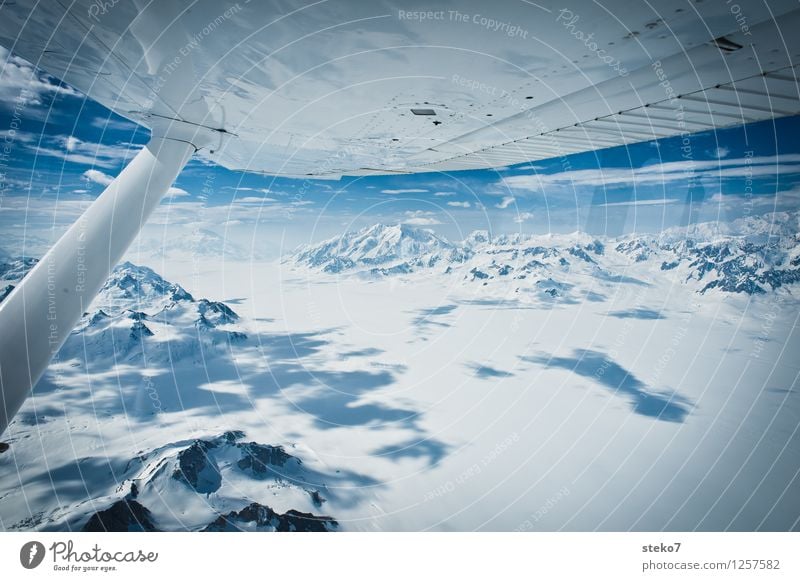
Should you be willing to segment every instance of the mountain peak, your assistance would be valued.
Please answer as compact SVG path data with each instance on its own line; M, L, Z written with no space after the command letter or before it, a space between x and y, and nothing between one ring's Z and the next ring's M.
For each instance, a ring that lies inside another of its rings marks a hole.
M336 273L347 270L391 268L398 272L407 272L418 266L425 264L431 265L443 259L451 260L463 254L462 250L442 237L429 230L416 228L405 224L396 224L388 225L379 223L362 229L348 232L317 244L304 247L293 257L296 263L315 268L320 268L327 272Z
M116 267L98 294L97 303L107 305L114 305L124 302L129 306L131 300L151 307L163 303L171 303L179 301L194 301L193 297L178 284L167 281L150 268L125 261Z
M482 229L472 231L463 241L465 245L472 247L491 243L492 239L491 235L488 230Z

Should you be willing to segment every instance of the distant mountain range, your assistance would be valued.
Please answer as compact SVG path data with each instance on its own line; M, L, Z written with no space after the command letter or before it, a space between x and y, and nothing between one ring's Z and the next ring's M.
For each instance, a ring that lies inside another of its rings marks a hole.
M631 235L613 239L596 238L582 233L537 236L515 235L492 236L486 231L475 231L462 242L453 243L432 232L403 225L376 225L302 248L289 259L289 263L331 274L370 277L420 274L457 276L464 282L488 286L511 285L516 293L555 297L571 294L577 299L587 295L578 291L596 284L612 284L624 278L666 276L703 294L712 291L732 293L763 294L800 282L800 238L797 212L742 219L730 224L697 224L688 229L670 229L657 236Z
M659 278L703 295L734 293L746 295L793 292L800 279L800 237L797 226L798 212L745 219L728 225L700 224L688 230L668 230L657 236L633 235L607 240L580 233L548 236L493 235L478 230L456 244L430 231L402 225L376 225L303 248L284 262L318 277L339 275L377 281L389 277L440 277L450 287L488 294L497 300L523 300L542 303L600 301L621 283L648 285ZM96 471L98 494L91 503L52 505L47 511L13 526L20 528L106 530L286 530L327 531L337 529L335 518L316 514L334 491L325 485L337 476L313 471L287 447L245 441L245 434L236 430L212 437L172 441L129 457L115 458L114 485L105 485L106 472ZM99 386L106 374L122 367L135 370L164 368L201 369L215 356L220 363L257 340L247 338L247 322L226 303L197 297L148 268L125 262L117 266L59 353L60 365L84 367L74 373L93 373ZM7 296L37 261L33 258L5 257L0 260L0 300ZM16 420L26 425L49 421L46 414L59 411L42 406L41 416ZM124 417L133 410L106 402L105 413ZM192 397L208 393L191 384L180 386L181 396ZM146 386L137 389L135 374L124 380L124 389L145 392Z

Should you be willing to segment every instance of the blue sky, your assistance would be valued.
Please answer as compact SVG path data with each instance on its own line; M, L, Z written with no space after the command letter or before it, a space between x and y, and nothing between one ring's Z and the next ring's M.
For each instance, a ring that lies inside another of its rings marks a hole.
M379 222L402 222L433 229L456 240L475 229L488 229L496 233L521 232L537 233L583 231L614 236L631 231L653 232L694 221L729 220L746 215L800 207L800 116L694 135L687 153L679 137L493 170L311 181L229 171L196 159L189 163L148 229L171 227L182 232L201 227L264 249L269 256L301 243ZM122 118L0 48L0 143L10 146L10 155L0 163L0 221L6 250L40 253L89 203L148 139L147 131Z

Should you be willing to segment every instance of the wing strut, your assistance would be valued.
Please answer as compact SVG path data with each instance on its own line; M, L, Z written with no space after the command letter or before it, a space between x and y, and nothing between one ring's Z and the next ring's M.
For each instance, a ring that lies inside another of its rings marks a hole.
M76 324L112 271L196 149L191 143L167 138L153 138L122 171L0 305L0 435L4 431Z

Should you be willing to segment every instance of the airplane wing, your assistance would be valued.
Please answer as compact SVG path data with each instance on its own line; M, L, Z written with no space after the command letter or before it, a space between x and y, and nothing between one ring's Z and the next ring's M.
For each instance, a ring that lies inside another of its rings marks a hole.
M325 177L490 168L800 113L797 70L800 53L800 9L794 0L731 3L674 1L656 5L620 0L573 2L569 9L551 0L460 1L425 2L256 2L108 0L17 1L2 5L0 44L73 86L110 109L159 133L207 129L211 136L200 154L226 168L281 175Z

